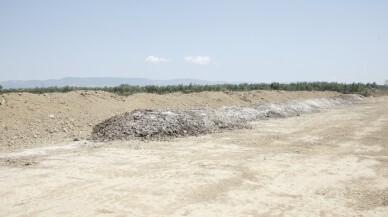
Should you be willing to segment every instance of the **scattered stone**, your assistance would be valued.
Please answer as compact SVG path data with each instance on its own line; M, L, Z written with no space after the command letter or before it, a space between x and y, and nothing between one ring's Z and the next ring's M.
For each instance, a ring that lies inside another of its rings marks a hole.
M3 98L0 102L0 105L5 105L6 104L6 100L4 99Z
M55 118L55 116L51 114L50 113L49 118L51 118L51 119Z
M35 165L39 163L39 157L21 157L19 158L10 158L0 159L0 164L7 165L5 166L18 167L31 166Z

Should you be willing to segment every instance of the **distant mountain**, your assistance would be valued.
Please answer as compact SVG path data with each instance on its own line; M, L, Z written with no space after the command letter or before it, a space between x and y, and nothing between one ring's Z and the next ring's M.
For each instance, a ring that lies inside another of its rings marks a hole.
M4 88L26 88L43 87L56 86L60 87L67 86L90 87L118 86L122 84L136 85L140 86L151 85L160 85L158 86L167 85L175 85L182 84L187 85L191 83L194 84L215 84L226 83L228 82L216 81L211 81L192 79L184 79L162 80L154 80L143 78L127 78L105 77L87 77L83 78L71 77L67 77L60 79L38 80L20 80L0 81L0 85Z

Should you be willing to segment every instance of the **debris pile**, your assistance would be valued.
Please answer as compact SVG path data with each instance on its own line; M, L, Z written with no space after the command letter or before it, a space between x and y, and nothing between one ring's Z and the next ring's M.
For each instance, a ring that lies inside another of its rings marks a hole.
M93 128L92 137L93 140L101 141L118 140L126 140L138 138L148 140L164 140L177 137L190 136L195 136L201 134L206 134L220 131L224 129L237 129L247 127L243 124L235 123L221 119L222 117L216 115L214 110L208 109L194 109L192 110L136 110L115 116L97 125Z
M95 141L128 140L138 139L147 140L166 140L178 137L193 136L236 129L241 129L249 127L248 123L254 121L272 118L281 118L293 116L298 116L302 114L315 112L322 108L327 108L339 105L352 104L360 101L362 97L354 95L349 95L340 97L313 99L301 101L297 100L282 103L264 104L255 104L248 106L233 106L216 109L201 108L186 110L163 109L153 110L136 110L112 117L97 125L93 129L91 139Z

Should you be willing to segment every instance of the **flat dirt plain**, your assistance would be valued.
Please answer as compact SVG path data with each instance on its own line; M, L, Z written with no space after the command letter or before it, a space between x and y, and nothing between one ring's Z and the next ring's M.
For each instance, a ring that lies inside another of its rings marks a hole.
M2 136L2 150L0 154L0 216L388 216L388 97L366 98L362 104L341 106L322 110L316 113L282 119L271 119L252 123L252 129L248 129L158 142L122 141L103 143L95 143L84 140L73 142L67 140L76 135L63 133L48 132L45 142L23 143L17 137L11 145L8 138L14 131L8 129ZM184 102L177 100L168 105L168 95L156 97L166 97L165 101L145 95L116 99L126 105L137 97L162 104L166 107L183 107L202 102L210 107L249 103L259 100L273 101L304 98L333 96L337 93L326 92L318 93L247 92L243 93L216 93L220 96L209 93L194 94ZM79 108L78 113L89 112L83 120L75 120L87 132L91 130L88 122L94 124L115 113L129 110L135 107L113 109L107 105L110 114ZM47 116L59 111L47 105L47 111L41 110L41 123L44 127L44 121L63 121L73 113L55 113L53 118ZM12 126L26 128L20 124L26 121L21 113ZM24 103L22 98L20 102L13 105L21 111ZM8 102L27 95L6 97ZM2 124L11 124L10 119L2 119ZM74 91L74 97L85 97ZM92 102L96 96L103 93L93 93ZM54 141L52 145L47 145L51 137ZM184 97L177 94L169 97ZM65 138L62 143L57 143L61 138ZM8 115L0 112L2 118ZM79 130L75 124L74 131ZM97 113L99 118L93 118Z

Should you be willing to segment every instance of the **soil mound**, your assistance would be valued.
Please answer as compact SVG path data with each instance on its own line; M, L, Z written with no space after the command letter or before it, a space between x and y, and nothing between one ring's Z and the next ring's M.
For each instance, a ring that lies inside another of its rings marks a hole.
M111 117L138 109L173 109L184 110L205 107L212 109L218 109L224 106L248 106L255 103L277 103L290 100L332 97L343 95L337 92L323 91L232 91L191 93L151 94L141 93L128 96L119 96L119 95L102 91L73 91L66 93L50 93L42 94L20 93L8 93L0 94L0 152L6 152L14 150L30 148L77 140L82 140L90 137L94 126Z

